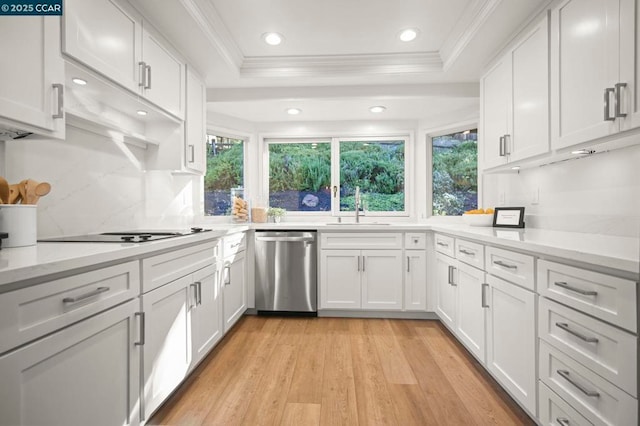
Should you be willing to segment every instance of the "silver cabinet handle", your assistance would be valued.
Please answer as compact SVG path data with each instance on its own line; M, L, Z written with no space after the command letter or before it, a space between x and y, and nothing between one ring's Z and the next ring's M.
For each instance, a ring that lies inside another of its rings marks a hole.
M143 312L137 312L134 314L136 317L140 317L140 339L139 341L134 343L135 346L140 346L144 345L146 340L145 325L145 313Z
M364 273L365 269L365 257L363 254L362 259L362 270Z
M557 370L557 373L567 381L577 388L587 396L592 397L598 397L600 396L599 392L586 389L585 387L571 379L569 371L565 370Z
M467 255L475 256L475 252L469 251L464 249L460 249L459 252L460 252Z
M139 62L139 87L146 88L146 75L147 77L146 70L146 64L144 61L140 61L142 62Z
M202 283L199 281L198 280L195 284L197 285L197 300L196 304L201 306L202 302Z
M448 284L452 285L453 286L457 286L457 284L455 284L453 278L455 267L451 265L449 265L448 268Z
M605 88L604 93L604 121L614 121L615 117L614 116L610 116L610 94L615 92L615 88Z
M151 89L151 66L149 65L145 65L146 75L147 75L144 88L147 89Z
M92 291L78 296L72 297L66 297L62 300L64 304L65 303L75 303L98 295L102 293L108 292L110 289L109 287L98 287L98 288Z
M509 145L510 137L512 137L508 134L507 134L505 135L504 136L504 154L505 156L510 155L510 150L508 149Z
M193 144L189 144L188 146L190 151L190 160L187 162L192 163L195 161L195 148Z
M358 256L357 259L357 271L360 272L360 256Z
M448 247L448 244L440 242L439 240L437 243L437 245L445 247Z
M57 91L57 112L54 114L52 114L52 118L56 119L60 119L64 117L63 109L64 107L64 88L63 84L55 83L57 84L52 84L53 89Z
M501 261L494 261L493 263L499 266L501 266L510 269L517 269L517 265L513 265L505 263Z
M499 156L501 157L505 156L504 141L505 137L503 136L502 135L499 139Z
M596 291L589 290L585 290L575 287L569 285L565 282L554 282L554 285L565 289L571 291L584 295L589 296L597 296L598 292Z
M567 418L563 418L559 417L557 419L556 417L556 422L562 426L570 426L570 423L568 419Z
M586 336L570 328L567 323L563 323L557 322L554 324L559 328L577 337L586 342L591 343L598 343L598 338Z
M410 256L407 256L407 272L410 272Z
M225 284L227 286L231 284L230 271L230 266L226 266L224 267L225 273L224 286Z
M193 288L193 295L195 303L196 304L190 304L190 308L192 308L198 304L198 293L197 284L195 283L193 283L188 286L191 288Z
M621 90L622 88L626 88L627 84L625 83L616 83L615 86L615 117L618 118L623 118L627 116L627 114L621 112Z
M488 289L489 285L489 284L484 283L480 286L482 286L481 293L482 300L481 301L481 307L484 308L489 308L489 306L487 303L485 290Z

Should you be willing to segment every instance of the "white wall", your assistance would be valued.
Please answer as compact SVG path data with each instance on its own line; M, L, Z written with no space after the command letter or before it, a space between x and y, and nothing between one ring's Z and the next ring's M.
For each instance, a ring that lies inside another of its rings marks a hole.
M511 174L485 175L483 180L484 206L525 206L526 226L531 227L635 237L640 237L640 145L634 146L525 170ZM535 191L539 191L539 204L532 204ZM504 203L500 202L500 193L504 193Z
M49 181L52 186L51 193L40 199L38 211L38 238L147 227L152 228L181 228L193 223L195 199L194 194L201 192L201 178L188 175L174 175L166 171L145 171L145 149L125 144L113 139L67 125L67 137L65 141L30 139L7 141L5 157L6 177L12 183L29 178L39 181Z

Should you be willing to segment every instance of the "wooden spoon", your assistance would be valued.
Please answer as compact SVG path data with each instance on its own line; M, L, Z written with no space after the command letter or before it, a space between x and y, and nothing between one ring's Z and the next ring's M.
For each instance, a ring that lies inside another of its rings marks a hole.
M51 186L49 183L45 182L40 183L34 180L28 179L25 185L26 198L23 198L23 203L33 205L37 204L40 197L45 195L49 193Z
M11 204L17 204L21 199L20 191L19 188L20 184L13 184L9 185L9 196L8 203Z
M26 186L27 180L22 180L17 184L18 186L19 193L20 197L24 203L26 199Z
M6 179L5 178L0 176L0 204L7 203L9 203L9 196L10 192L9 185Z

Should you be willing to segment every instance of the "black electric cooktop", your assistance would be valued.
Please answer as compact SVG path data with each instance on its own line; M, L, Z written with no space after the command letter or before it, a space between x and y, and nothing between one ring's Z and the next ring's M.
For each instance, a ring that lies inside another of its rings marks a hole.
M68 236L40 239L39 242L84 242L107 243L139 243L159 240L210 231L212 229L194 228L187 230L141 230L117 232L110 232L94 234L89 234L73 236Z

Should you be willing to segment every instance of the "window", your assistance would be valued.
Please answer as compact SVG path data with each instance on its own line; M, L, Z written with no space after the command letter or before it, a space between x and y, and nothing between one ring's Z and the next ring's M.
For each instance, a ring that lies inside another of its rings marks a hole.
M460 215L465 211L477 208L477 128L461 132L449 134L432 138L432 185L433 215Z
M222 216L231 214L231 189L244 188L244 140L240 139L211 135L207 135L207 170L204 179L204 196L205 216Z
M396 140L370 141L340 141L340 211L354 211L355 188L359 186L364 210L379 212L400 212L405 211L405 196L404 185L405 177L404 140Z
M269 143L269 206L283 208L289 211L331 211L331 143L326 141L312 141L300 143Z
M354 211L355 189L359 186L362 200L361 209L377 214L396 215L405 214L405 150L406 138L333 138L329 140L267 140L268 161L269 205L297 212L334 212L338 214Z

